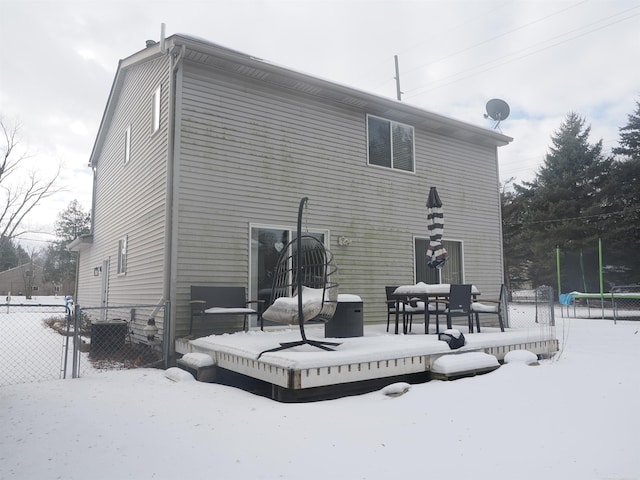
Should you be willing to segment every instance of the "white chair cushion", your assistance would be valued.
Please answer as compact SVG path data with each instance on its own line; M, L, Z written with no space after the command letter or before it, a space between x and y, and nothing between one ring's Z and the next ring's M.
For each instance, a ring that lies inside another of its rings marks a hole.
M249 308L239 307L212 307L203 311L208 314L254 314L258 312L253 309Z
M408 304L400 305L400 312L405 311L403 312L409 313L424 312L425 305L424 302L418 301L420 302L415 302L415 307L410 304Z
M298 296L284 297L277 298L274 302L263 314L264 319L280 323L290 324L297 323L298 319ZM313 319L321 312L323 305L323 289L314 289L303 286L302 299L303 319L306 321Z
M497 305L489 305L478 302L473 302L471 305L471 311L477 313L495 313L497 314L499 310L499 306Z

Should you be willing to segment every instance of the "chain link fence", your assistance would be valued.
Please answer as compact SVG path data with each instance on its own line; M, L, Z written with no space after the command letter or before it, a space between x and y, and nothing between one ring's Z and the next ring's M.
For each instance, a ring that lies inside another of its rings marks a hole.
M168 304L97 307L75 307L64 300L52 297L48 299L58 303L45 304L23 299L14 299L17 303L5 303L0 306L0 386L82 376L102 371L143 367L168 367L169 347L165 330L168 326Z
M536 289L526 290L514 290L509 292L509 307L508 309L509 327L514 328L523 328L547 325L551 327L555 326L555 312L554 291L552 287L548 286L542 286Z
M538 333L542 333L544 338L550 339L558 339L561 351L564 343L564 332L562 328L556 330L555 305L554 289L549 286L542 286L538 288L529 290L518 290L510 291L508 297L508 327L515 329L529 329ZM545 354L550 358L556 353L556 349L552 347L552 344L547 343L548 350Z
M71 312L63 299L50 298L51 303L38 303L37 300L21 298L11 300L8 296L6 303L0 305L0 386L6 385L64 378L66 374L66 367L70 359L71 347L73 343L73 333L70 322Z
M589 293L573 292L566 294L560 295L560 300L563 316L578 318L596 318L614 320L614 323L620 320L640 320L640 285L631 285L612 287L610 292L600 293Z
M640 320L640 285L632 285L628 286L619 286L611 288L611 299L614 322L618 320Z
M77 377L102 371L143 367L166 367L168 356L168 339L164 332L167 324L168 303L161 304L94 307L76 306L74 320L74 350L72 376Z

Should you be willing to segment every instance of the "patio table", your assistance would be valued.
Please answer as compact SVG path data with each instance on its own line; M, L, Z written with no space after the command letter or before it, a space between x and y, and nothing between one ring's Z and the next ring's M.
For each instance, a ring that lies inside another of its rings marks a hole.
M449 297L451 284L428 284L420 282L414 285L407 285L399 286L394 292L394 296L396 300L395 334L399 334L399 318L400 302L403 302L403 306L409 301L420 301L424 302L424 306L425 326L428 319L429 311L429 299L443 299L448 300ZM480 293L479 289L474 285L472 285L472 295L475 300ZM407 323L403 321L403 333L407 334ZM436 309L436 318L440 312Z

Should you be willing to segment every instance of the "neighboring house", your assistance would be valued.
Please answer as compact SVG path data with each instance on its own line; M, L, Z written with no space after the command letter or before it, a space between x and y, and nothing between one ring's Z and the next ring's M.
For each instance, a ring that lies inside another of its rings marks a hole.
M49 296L71 294L73 293L72 288L65 291L63 286L43 281L43 267L39 265L30 263L0 272L0 295L6 299L9 295L14 296Z
M303 221L307 230L321 236L336 258L341 292L362 296L366 321L374 322L386 319L385 286L437 280L438 272L424 268L427 239L426 202L430 186L437 186L445 211L444 237L450 257L440 279L444 283L473 282L484 294L496 296L503 280L501 223L497 148L513 140L496 131L464 123L402 103L292 71L218 45L184 35L174 35L120 61L90 161L95 176L91 234L75 240L69 248L79 252L77 304L89 306L171 302L171 341L188 333L190 285L246 286L250 297L265 296L270 286L270 270L295 228L300 198L310 197Z

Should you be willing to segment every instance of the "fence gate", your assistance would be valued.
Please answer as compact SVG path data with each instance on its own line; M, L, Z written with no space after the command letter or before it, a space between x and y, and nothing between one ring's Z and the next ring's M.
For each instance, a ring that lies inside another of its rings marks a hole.
M72 331L70 309L64 304L38 304L27 301L17 304L8 302L0 305L0 386L64 378L67 373L66 366L71 360Z

